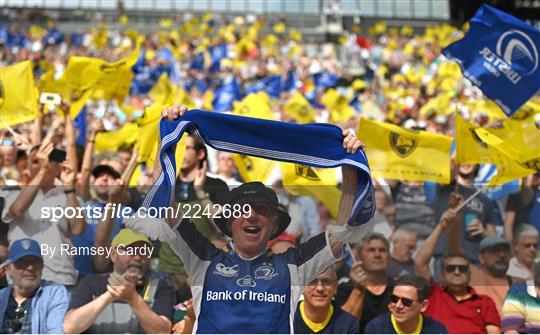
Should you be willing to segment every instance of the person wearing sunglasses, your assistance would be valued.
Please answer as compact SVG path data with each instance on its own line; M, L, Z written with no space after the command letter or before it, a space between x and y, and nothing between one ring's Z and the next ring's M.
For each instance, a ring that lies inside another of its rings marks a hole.
M6 273L12 279L12 284L0 291L0 333L4 334L17 333L23 334L50 333L63 333L63 320L69 304L69 293L63 285L42 280L43 260L38 242L28 238L15 241L11 244L8 254L8 263Z
M441 321L447 328L450 333L492 333L496 334L500 333L500 317L494 302L490 297L479 294L470 286L471 275L470 262L466 254L458 253L449 253L444 255L442 259L441 276L441 285L435 282L429 266L430 261L433 256L437 243L450 224L460 224L461 213L456 214L454 210L464 199L457 192L453 192L450 201L450 208L443 213L439 223L420 249L415 258L415 273L430 282L432 287L429 297L429 304L426 310L425 315Z
M337 292L337 277L332 267L321 274L306 287L303 292L304 300L299 303L294 320L294 333L303 334L311 334L315 333L324 334L359 334L359 325L357 320L350 314L333 304L333 299Z
M430 290L429 284L424 278L413 275L405 275L398 278L393 289L388 306L389 313L379 316L368 323L364 333L379 334L447 334L448 332L445 326L440 322L432 318L422 315L426 310L429 303L428 299Z

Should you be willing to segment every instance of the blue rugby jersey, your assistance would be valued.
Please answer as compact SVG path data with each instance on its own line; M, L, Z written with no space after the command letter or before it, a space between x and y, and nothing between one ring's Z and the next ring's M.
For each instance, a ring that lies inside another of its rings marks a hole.
M216 248L198 232L192 222L185 219L174 229L177 237L174 241L168 241L171 247L182 260L192 283L193 305L197 319L194 329L195 333L292 333L294 316L299 298L305 286L317 276L338 260L334 256L328 242L328 236L323 233L316 236L296 248L292 248L282 254L275 255L270 252L266 252L250 260L243 259L236 252L225 252Z

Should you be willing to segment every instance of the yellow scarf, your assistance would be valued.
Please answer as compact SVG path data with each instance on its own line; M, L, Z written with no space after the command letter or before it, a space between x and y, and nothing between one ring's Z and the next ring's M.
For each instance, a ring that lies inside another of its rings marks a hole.
M396 331L397 334L408 334L408 333L401 330L398 326L393 314L391 314L391 321L395 331ZM420 334L423 324L423 317L420 313L419 317L419 321L417 327L411 334Z
M318 333L319 332L327 326L333 314L334 309L332 305L331 304L328 313L326 317L321 323L317 323L310 320L307 316L305 312L304 305L304 301L300 301L300 313L302 318L304 322L314 333Z

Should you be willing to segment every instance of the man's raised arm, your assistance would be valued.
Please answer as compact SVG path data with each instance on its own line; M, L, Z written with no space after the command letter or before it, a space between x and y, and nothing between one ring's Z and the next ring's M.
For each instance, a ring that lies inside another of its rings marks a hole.
M357 173L353 167L345 165L342 166L343 181L343 186L336 225L341 226L345 225L350 217L354 203L357 185ZM364 144L356 137L354 133L346 129L343 133L344 137L343 146L348 153L356 153L359 149L364 151ZM333 253L336 258L342 257L343 243L330 232L329 237L330 245Z

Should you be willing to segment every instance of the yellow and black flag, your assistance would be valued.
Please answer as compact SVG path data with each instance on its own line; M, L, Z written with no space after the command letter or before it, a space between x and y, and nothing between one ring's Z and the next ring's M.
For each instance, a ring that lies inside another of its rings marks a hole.
M335 169L325 169L312 167L299 164L287 163L280 163L283 176L283 185L286 190L293 195L306 195L314 197L323 203L327 208L334 219L337 218L337 214L339 209L339 202L341 198L341 192L337 187L337 182Z
M365 143L372 174L374 178L381 178L416 181L429 181L441 183L450 183L450 150L452 142L452 138L443 135L421 131L415 131L406 129L393 124L365 119L361 119L358 132L358 138Z

